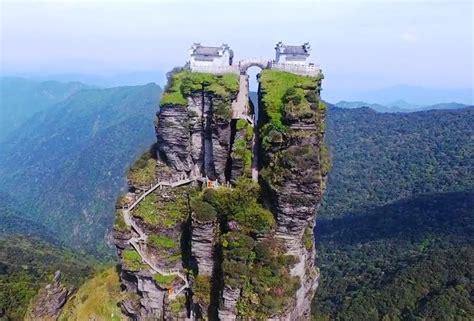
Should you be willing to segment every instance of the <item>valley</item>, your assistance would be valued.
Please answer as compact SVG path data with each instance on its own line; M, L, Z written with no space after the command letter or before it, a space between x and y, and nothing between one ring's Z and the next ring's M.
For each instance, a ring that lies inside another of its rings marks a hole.
M456 224L457 216L450 215L467 205L472 196L461 193L472 188L472 163L467 156L473 153L469 138L471 134L472 107L468 109L431 111L402 114L379 114L367 108L342 109L329 105L327 120L327 140L333 163L316 233L319 250L316 264L321 267L322 277L319 290L313 307L318 318L324 318L324 314L347 316L358 307L349 303L357 288L364 293L382 293L384 289L370 285L379 282L380 274L364 273L364 284L349 283L354 290L346 299L334 302L331 298L348 285L341 285L349 282L374 260L388 269L391 264L401 276L416 270L415 261L403 259L403 248L426 249L426 254L419 252L429 263L432 256L442 260L458 250L460 255L472 249L472 239L467 235L463 242L469 246L458 247L459 241L427 241L422 237L409 243L390 241L391 256L387 256L384 244L367 239L358 241L353 245L342 246L334 242L346 227L354 225L354 221L342 220L340 224L331 224L331 217L344 217L352 213L363 218L370 212L372 218L382 221L387 212L384 206L414 198L421 194L434 195L439 192L443 201L439 210L450 224ZM10 189L8 196L3 193L2 210L2 233L12 234L20 233L29 238L36 236L57 244L60 231L46 227L41 220L35 219L26 199L38 194L12 194L19 202L9 196L14 189ZM137 147L135 142L142 139L153 142L153 131L137 132L131 130L127 133L140 136L118 136L111 145L104 136L95 136L98 146L125 146L124 138L129 138L133 145L126 150L136 154L147 147ZM119 159L115 152L97 153L98 160L84 165L88 173L100 172L101 164L110 164L110 157ZM45 158L55 155L50 153L35 153L35 157L24 163L18 158L21 153L12 153L11 159L21 164L40 166L46 162ZM142 126L135 120L131 120L129 128L150 128L156 108L156 99L148 111L143 112L144 121ZM392 216L387 226L400 226L400 233L414 236L419 233L406 229L409 225L401 222L402 216ZM19 284L14 267L24 265L18 262L9 270L3 270L3 277L9 279L2 288ZM37 149L46 151L56 145L48 145L44 132L40 131L34 137L39 144ZM404 213L411 213L428 201L407 202L400 210ZM370 302L379 313L398 315L395 311L379 310L380 300L374 299ZM436 224L429 221L432 211L428 209L419 217L429 226ZM47 128L45 121L57 113L41 118L36 118L37 128ZM433 307L428 305L415 311L418 315L435 312ZM367 234L365 226L373 224L362 220L366 223L354 229L354 234ZM393 283L392 296L410 283ZM19 145L28 145L29 136L17 134L17 139ZM442 279L441 268L434 268L432 283ZM333 261L335 257L351 259L345 263L344 274L340 272L340 260ZM113 221L113 208L99 213L107 217L107 221ZM4 291L14 297L20 294L18 286ZM43 183L47 191L49 184L57 185L59 181L51 177ZM118 181L123 183L123 174L127 167L125 160L118 175ZM47 282L48 276L40 278L34 273L31 280L37 280L43 285ZM360 245L367 249L367 255L355 257ZM460 293L454 287L446 299L450 300ZM30 298L40 286L27 286ZM371 256L374 248L386 259L378 259ZM390 182L390 184L369 184L365 177L371 177L372 182ZM67 191L63 189L55 192L61 200ZM467 216L463 224L468 227L473 217ZM99 229L106 229L109 223L96 224ZM71 275L67 268L61 268L66 278ZM109 195L112 200L118 192L120 187ZM99 313L89 307L83 307L91 313ZM35 223L24 223L32 216ZM102 204L106 205L108 199L98 199ZM64 123L74 121L77 125L77 118L71 118ZM424 149L418 147L432 145L438 146ZM100 219L100 215L92 217L95 222ZM24 297L17 306L24 306ZM133 108L137 115L143 111ZM57 222L66 222L56 216ZM438 246L448 250L436 250ZM11 306L5 301L3 307ZM69 159L78 158L70 154ZM462 272L462 265L456 271ZM469 312L467 304L463 309ZM426 164L431 164L427 172ZM467 232L457 232L461 236ZM8 262L3 257L2 264ZM386 155L379 158L373 155ZM98 176L90 179L102 179ZM371 314L376 319L378 314ZM158 98L150 97L151 101Z

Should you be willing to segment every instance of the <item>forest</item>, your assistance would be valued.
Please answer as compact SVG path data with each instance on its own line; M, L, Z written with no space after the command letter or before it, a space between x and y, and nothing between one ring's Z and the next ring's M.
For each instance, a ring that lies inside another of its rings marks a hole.
M474 313L472 288L474 217L474 170L474 147L472 143L474 111L473 107L457 110L430 111L402 114L381 114L367 108L349 110L333 107L329 109L327 136L333 162L323 206L316 221L317 264L320 268L321 280L312 308L315 320L468 320Z

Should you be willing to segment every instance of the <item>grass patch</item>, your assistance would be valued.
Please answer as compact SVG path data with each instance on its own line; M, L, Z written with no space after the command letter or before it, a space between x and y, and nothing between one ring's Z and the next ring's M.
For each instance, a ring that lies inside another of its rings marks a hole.
M197 202L201 202L205 204L206 209L212 207L216 213L225 220L237 222L241 231L253 235L265 233L272 229L274 222L273 215L258 202L261 190L258 184L247 177L240 177L234 188L222 187L214 189L207 189L193 197L193 201Z
M142 219L146 224L155 225L158 223L158 216L159 216L157 204L158 204L158 199L157 194L151 193L142 200L138 205L133 213L133 215Z
M133 215L142 219L147 224L159 227L168 228L172 228L187 218L189 208L188 210L187 194L181 191L183 189L174 188L175 195L174 199L164 202L160 202L158 196L154 193L149 194L137 207L133 214Z
M172 285L176 278L176 276L174 275L163 275L159 273L157 273L153 275L153 280L162 288L167 288L165 289L171 288Z
M125 223L123 215L123 211L121 209L117 209L119 210L116 210L116 215L114 224L113 228L117 231L123 232L127 232L130 231L130 227Z
M261 105L266 123L261 129L263 147L268 148L273 143L278 143L283 141L283 135L287 130L287 126L284 119L292 119L301 117L305 118L314 113L311 108L310 102L318 98L311 95L307 95L308 92L313 92L317 90L322 76L316 77L304 76L282 71L272 70L263 70L260 75Z
M193 212L193 214L196 219L201 222L211 222L215 221L217 217L217 213L214 207L210 204L202 200L202 195L196 195L191 201L191 208Z
M202 90L207 93L217 96L225 100L229 100L238 93L239 87L239 76L235 74L228 74L218 75L207 73L198 73L185 70L181 70L173 73L169 76L168 82L168 86L163 94L161 98L160 105L163 106L174 105L183 106L187 106L187 97Z
M152 246L159 249L174 249L178 247L179 243L175 240L166 236L154 234L150 235L149 235L147 239L147 243Z
M91 279L87 281L79 288L77 292L66 304L59 318L60 321L104 320L119 321L128 319L122 314L118 305L122 298L119 276L114 266L96 275Z
M131 182L135 184L149 184L154 182L156 178L156 159L152 158L150 153L148 152L140 157L133 165L129 170L128 177Z
M171 228L175 226L179 223L185 220L189 213L188 198L187 194L183 193L177 193L174 201L168 202L164 209L164 215L161 216L160 225L166 228Z
M127 249L122 252L122 262L125 269L131 271L138 271L147 266L142 263L142 259L138 253L133 249Z

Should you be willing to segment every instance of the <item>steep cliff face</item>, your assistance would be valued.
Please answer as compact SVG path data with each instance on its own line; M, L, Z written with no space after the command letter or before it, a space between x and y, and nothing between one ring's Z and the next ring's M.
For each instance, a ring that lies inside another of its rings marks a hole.
M320 201L327 169L327 161L322 143L325 106L319 102L320 78L300 76L265 69L261 75L259 124L255 124L248 103L240 104L238 114L233 110L239 89L239 82L246 77L231 74L216 75L176 70L170 74L168 86L162 98L156 124L157 143L131 167L129 175L129 192L117 201L117 217L113 234L122 263L122 283L130 295L122 303L122 311L132 318L141 320L150 319L207 319L211 320L262 319L287 320L309 319L309 306L319 279L314 266L313 228L316 209ZM240 90L248 86L241 83Z
M319 99L321 78L315 79L272 71L264 71L261 75L261 85L260 89L261 107L260 111L262 146L262 179L264 188L268 196L267 200L277 221L275 238L284 240L287 255L299 256L299 262L291 268L291 275L298 277L302 286L296 291L296 300L292 307L279 319L295 320L302 317L309 318L311 300L318 285L318 274L315 269L315 252L313 238L313 229L316 210L320 203L329 163L327 152L323 142L324 129L325 105Z

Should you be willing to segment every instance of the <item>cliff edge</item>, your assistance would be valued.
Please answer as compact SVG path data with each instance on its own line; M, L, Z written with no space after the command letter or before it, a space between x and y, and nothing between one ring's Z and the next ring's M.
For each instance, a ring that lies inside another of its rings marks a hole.
M327 151L323 143L325 108L319 97L322 76L305 76L265 68L259 76L259 108L254 108L248 98L248 78L246 74L213 74L193 72L185 69L175 69L170 73L155 124L157 143L132 166L129 172L129 191L118 200L113 236L122 263L121 282L129 295L121 304L122 311L134 320L234 320L238 319L305 320L310 318L310 303L318 284L313 236L314 220L321 198L329 165Z

